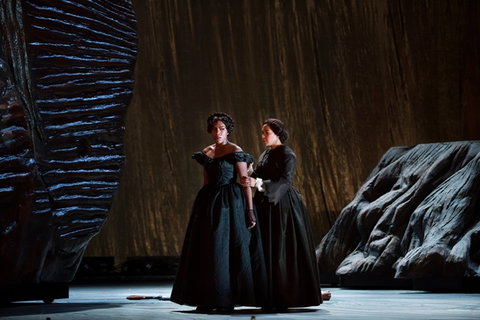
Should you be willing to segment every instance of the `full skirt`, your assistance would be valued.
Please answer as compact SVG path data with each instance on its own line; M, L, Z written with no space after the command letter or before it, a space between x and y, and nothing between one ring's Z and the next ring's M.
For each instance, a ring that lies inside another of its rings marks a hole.
M267 271L267 301L264 307L281 308L315 306L322 303L319 270L316 260L315 249L311 227L306 208L299 192L291 186L276 205L260 192L256 192L253 200L257 210Z
M190 220L187 228L179 264L171 295L171 301L181 304L196 306L227 307L236 305L253 306L261 304L265 299L266 275L259 229L255 227L251 229L247 229L245 214L247 207L240 184L233 183L223 186L204 186L199 192L194 203Z

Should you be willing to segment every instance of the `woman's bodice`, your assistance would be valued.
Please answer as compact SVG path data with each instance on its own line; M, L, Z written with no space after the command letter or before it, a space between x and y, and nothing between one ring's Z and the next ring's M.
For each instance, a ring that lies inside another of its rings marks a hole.
M199 163L204 166L207 173L208 177L209 184L214 184L218 186L235 183L237 178L237 172L235 164L238 162L242 162L253 163L253 157L245 152L239 151L240 152L231 153L224 155L220 157L212 158L208 156L203 152L195 152L192 157Z
M251 177L260 178L264 181L265 192L265 196L268 196L270 202L277 203L291 185L293 180L296 164L296 156L291 148L285 145L281 145L273 149L266 149L259 158L258 163Z

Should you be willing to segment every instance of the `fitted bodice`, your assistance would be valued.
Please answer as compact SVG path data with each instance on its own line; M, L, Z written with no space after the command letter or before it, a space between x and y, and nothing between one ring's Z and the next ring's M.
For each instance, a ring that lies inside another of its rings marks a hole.
M293 180L296 162L296 156L291 148L282 144L274 149L267 148L259 158L257 165L251 177L260 178L264 180L265 196L268 196L270 202L278 203L279 200L284 196L288 189L292 187L291 185Z
M209 184L213 184L219 186L235 183L237 178L237 172L235 164L238 162L242 162L253 163L253 157L245 152L239 152L231 153L224 155L220 157L212 158L208 156L203 152L195 152L192 157L199 163L204 166L207 173L208 177Z

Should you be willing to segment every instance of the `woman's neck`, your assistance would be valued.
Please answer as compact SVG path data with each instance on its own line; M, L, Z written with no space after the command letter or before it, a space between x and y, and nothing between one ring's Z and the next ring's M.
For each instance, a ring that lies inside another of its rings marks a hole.
M215 148L222 148L228 145L229 143L229 141L227 140L224 141L219 143L215 143Z
M272 150L276 148L277 147L282 145L282 143L278 143L280 144L275 144L270 146L270 147Z

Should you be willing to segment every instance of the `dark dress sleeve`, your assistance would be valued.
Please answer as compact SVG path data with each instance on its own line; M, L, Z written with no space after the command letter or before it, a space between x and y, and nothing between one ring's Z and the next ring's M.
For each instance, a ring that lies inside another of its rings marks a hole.
M206 156L204 152L198 151L193 153L192 158L196 160L199 164L204 165L205 163L205 158Z
M296 163L296 156L290 148L285 146L285 147L271 153L268 163L269 166L275 166L275 168L268 168L276 171L270 178L271 179L264 180L264 186L265 190L264 195L269 197L269 202L278 203L290 187L293 180Z
M235 152L234 155L236 162L240 162L253 163L253 158L250 154L240 151L239 152Z

